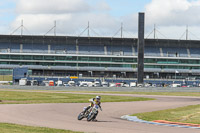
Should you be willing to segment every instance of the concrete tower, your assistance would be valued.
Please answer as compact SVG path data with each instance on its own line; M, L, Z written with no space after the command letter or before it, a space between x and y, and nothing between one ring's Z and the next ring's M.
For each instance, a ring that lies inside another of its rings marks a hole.
M138 47L137 45L138 53L138 64L137 69L138 67L137 74L137 80L138 84L143 84L144 80L143 81L144 75L144 44L145 46L144 38L145 22L145 14L143 13L139 13L138 24Z

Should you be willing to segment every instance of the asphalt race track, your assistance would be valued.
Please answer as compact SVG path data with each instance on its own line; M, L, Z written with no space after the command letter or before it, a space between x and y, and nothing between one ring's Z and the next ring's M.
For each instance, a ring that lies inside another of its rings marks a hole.
M89 104L72 103L52 104L13 104L8 105L6 104L0 104L0 122L12 123L25 125L46 127L79 131L95 133L156 133L200 133L200 129L193 129L173 127L160 126L147 124L139 123L132 122L120 119L120 117L124 115L142 112L147 112L165 109L173 108L190 105L200 104L200 98L196 97L189 97L167 96L155 96L133 95L129 94L128 96L137 96L155 98L158 100L148 101L116 103L102 103L103 112L100 111L98 117L97 116L98 122L87 122L86 120L78 121L77 118L78 114L81 112L83 107Z

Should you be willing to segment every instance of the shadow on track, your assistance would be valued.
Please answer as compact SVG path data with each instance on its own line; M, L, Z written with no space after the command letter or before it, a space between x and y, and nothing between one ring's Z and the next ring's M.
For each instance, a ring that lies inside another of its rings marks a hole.
M101 120L93 121L82 120L82 121L87 122L96 122L94 123L98 122L102 123L111 122L117 122L115 121L105 121Z

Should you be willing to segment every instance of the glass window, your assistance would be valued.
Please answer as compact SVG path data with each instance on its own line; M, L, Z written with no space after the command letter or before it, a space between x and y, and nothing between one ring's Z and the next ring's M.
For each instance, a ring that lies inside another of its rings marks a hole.
M179 62L179 60L171 60L170 59L166 60L166 63L169 64L178 64Z
M0 59L9 59L9 55L0 55Z
M66 66L77 66L77 64L75 63L66 63Z
M9 64L9 62L2 62L1 60L0 64Z
M88 57L78 57L78 60L81 61L88 61Z
M32 75L32 70L28 70L28 75Z
M123 61L126 62L130 62L135 63L137 61L135 59L131 58L124 58Z
M69 61L77 61L77 57L71 56L66 56L66 60Z
M99 61L99 57L89 57L89 61Z
M55 64L50 62L40 62L39 65L48 66L55 66Z
M12 59L16 59L20 60L20 55L10 55L11 60Z
M100 57L100 61L110 62L111 60L111 58L109 57Z
M133 66L130 64L123 64L122 66L126 68L131 68Z
M0 69L0 75L12 75L13 70L11 69Z
M21 65L21 63L19 62L10 62L10 64L17 65Z
M23 55L20 57L24 60L32 60L32 56L30 55Z
M157 63L157 60L155 59L144 59L144 62L147 63Z
M101 67L110 67L110 64L101 64Z
M123 58L112 58L112 61L115 62L123 62Z
M188 63L191 64L199 64L199 61L197 60L188 60Z
M179 63L184 64L188 64L188 60L179 60Z
M43 56L33 56L33 59L36 60L43 60Z
M122 67L122 65L118 64L112 64L111 67Z
M190 70L191 68L194 69L200 69L200 67L191 67Z
M157 63L160 64L166 64L167 62L167 60L165 59L157 59Z
M24 62L24 65L35 65L37 63L33 62Z
M62 61L65 60L65 56L56 56L55 59L58 60Z
M47 60L54 60L56 58L53 56L44 56L44 59Z
M88 64L86 63L79 63L78 66L83 67L88 67Z
M144 65L144 68L161 68L161 66L153 65Z
M90 67L100 67L100 64L89 64Z
M65 66L65 63L55 63L55 66Z

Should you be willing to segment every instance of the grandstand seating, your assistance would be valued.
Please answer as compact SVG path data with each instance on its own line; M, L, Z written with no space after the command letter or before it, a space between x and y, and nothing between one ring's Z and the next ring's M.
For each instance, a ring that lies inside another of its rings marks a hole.
M6 53L9 52L19 52L20 50L20 45L18 45L11 43L13 44L9 43L0 43L0 52Z
M23 52L26 53L48 53L48 45L42 44L23 44Z
M75 54L76 52L76 45L70 44L72 45L68 45L61 44L57 45L51 45L51 53L62 54Z
M126 45L122 47L122 51L123 51L125 56L129 56L133 55L132 46L128 45Z
M107 46L107 51L108 55L120 55L129 56L133 55L132 46L130 45L107 45L106 48Z
M153 56L160 57L161 55L159 48L155 47L145 47L145 56Z
M62 54L70 54L99 55L103 55L107 54L108 55L127 56L137 55L137 47L132 48L134 47L131 45L90 45L84 44L78 45L77 49L75 44L51 44L50 47L50 51L48 51L48 44L25 44L27 43L23 44L23 48L22 52L27 53L43 53ZM162 47L161 51L159 47L152 47L149 46L145 47L145 56L151 56L162 57L160 56L169 57L200 57L200 48L191 48L187 50L187 48L182 48L166 47ZM7 52L18 53L20 52L20 44L10 43L0 43L0 52L5 53Z
M79 54L92 54L96 55L94 54L99 55L104 55L105 54L104 50L104 46L102 45L79 45Z
M106 46L107 48L107 54L110 55L120 55L120 51L122 51L121 48L121 46L117 45L116 46L110 45ZM123 54L122 53L122 55L123 55Z
M190 48L190 53L191 57L200 57L200 48Z
M168 47L164 47L162 48L163 52L163 55L166 57L188 57L187 49L185 48L176 48Z

